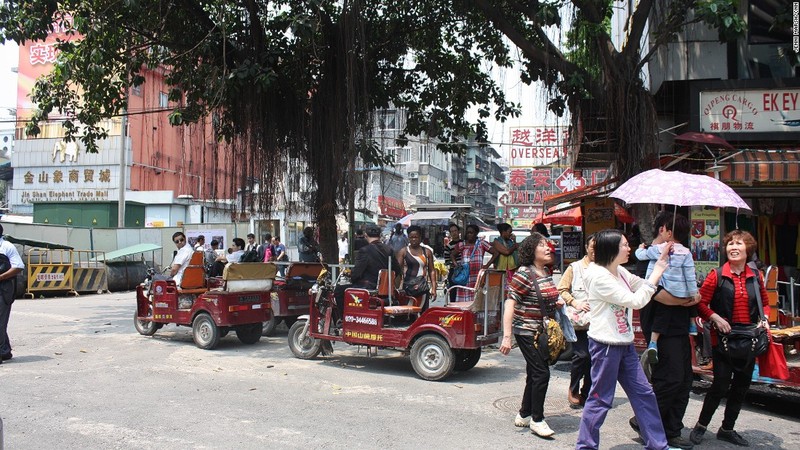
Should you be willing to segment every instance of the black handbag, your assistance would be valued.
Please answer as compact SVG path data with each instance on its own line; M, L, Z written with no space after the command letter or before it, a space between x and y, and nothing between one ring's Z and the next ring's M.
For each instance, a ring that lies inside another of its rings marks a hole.
M769 344L768 331L759 324L732 324L730 333L719 333L718 349L731 359L748 360L763 354L767 351ZM763 307L760 292L761 281L759 276L756 272L756 286L755 293L759 314L759 318L763 321ZM721 274L717 272L718 278Z
M757 325L732 325L730 333L725 334L720 333L718 347L721 352L733 359L749 359L763 354L767 351L769 343L768 337L766 329Z
M404 291L409 295L414 297L418 297L426 294L430 292L430 286L426 276L418 276L412 278L404 283Z

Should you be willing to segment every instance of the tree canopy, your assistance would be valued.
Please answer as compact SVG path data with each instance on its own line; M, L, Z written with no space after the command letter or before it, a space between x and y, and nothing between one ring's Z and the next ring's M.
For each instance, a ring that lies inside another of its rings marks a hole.
M32 98L38 106L27 130L36 134L40 122L56 111L74 116L64 124L68 138L80 136L89 151L96 149L94 142L106 135L99 122L125 110L127 89L144 83L143 70L162 69L170 88L169 99L177 105L169 118L173 124L198 122L210 116L219 139L226 141L234 153L236 189L250 189L257 183L266 188L251 205L268 213L277 195L271 187L286 173L288 161L304 161L314 191L307 206L317 217L326 254L336 254L334 215L353 190L351 163L358 156L368 165L386 162L370 142L373 111L393 105L407 110L406 134L424 134L440 140L448 151L460 151L454 144L466 135L486 136L486 125L467 121L464 113L477 105L481 118L515 115L518 107L506 101L484 68L487 63L510 65L502 36L480 19L479 12L457 2L331 0L234 1L166 0L161 2L101 0L10 0L0 8L1 39L20 42L42 39L55 27L80 35L80 39L60 42L56 70L37 82Z

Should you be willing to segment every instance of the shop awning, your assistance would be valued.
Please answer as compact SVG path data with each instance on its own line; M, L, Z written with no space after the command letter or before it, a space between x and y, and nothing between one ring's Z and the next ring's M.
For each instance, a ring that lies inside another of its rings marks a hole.
M448 225L455 213L454 211L419 211L402 218L399 222L405 226L412 225L426 226L427 225Z
M105 253L105 260L108 261L134 255L140 253L153 251L161 249L162 247L158 245L149 243L142 243ZM99 258L93 258L89 261L95 261Z
M719 180L732 186L800 186L800 148L794 149L770 150L741 150L730 157L721 159L707 169L710 172L714 172L713 168L719 169Z
M544 199L543 203L543 207L546 211L550 210L560 203L565 203L578 204L582 199L592 197L601 197L612 191L616 184L617 178L615 177L592 185L589 185L570 191L550 196Z

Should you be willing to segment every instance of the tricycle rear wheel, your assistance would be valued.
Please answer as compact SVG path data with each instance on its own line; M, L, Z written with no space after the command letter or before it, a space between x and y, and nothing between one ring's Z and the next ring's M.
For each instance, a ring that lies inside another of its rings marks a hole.
M262 324L260 323L253 324L243 325L236 327L236 333L238 338L243 344L250 345L257 343L260 340L262 332Z
M261 334L263 336L271 336L274 332L276 328L280 321L275 315L272 315L270 319L262 323L262 327Z
M134 314L134 325L136 330L142 335L147 336L151 336L155 334L159 327L157 323L156 323L151 320L140 320L138 317L138 309ZM148 307L148 314L152 317L152 307Z
M475 366L479 362L481 355L481 348L476 349L460 349L455 351L455 357L456 359L454 369L461 372L469 370Z
M220 338L220 333L218 328L209 314L205 313L201 313L196 316L193 322L193 338L195 343L199 348L212 350L218 345Z
M320 353L322 345L321 340L309 336L308 332L303 333L307 320L298 320L291 327L288 334L288 344L293 354L300 359L313 359Z
M426 380L433 381L438 381L443 379L450 375L454 368L456 359L453 351L450 347L445 339L437 335L429 334L423 336L416 340L412 346L410 355L413 368L420 377Z

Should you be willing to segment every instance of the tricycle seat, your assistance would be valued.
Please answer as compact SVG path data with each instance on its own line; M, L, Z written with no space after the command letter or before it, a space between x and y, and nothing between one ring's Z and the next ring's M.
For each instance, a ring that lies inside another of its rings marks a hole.
M383 308L384 315L393 316L398 315L402 315L417 314L421 313L422 308L420 306L404 305L400 305L396 306L388 306Z
M178 295L198 295L207 292L207 288L196 288L194 289L178 289L177 292Z
M256 263L231 263L226 266L223 272L223 278L225 285L225 291L230 292L259 291L268 291L272 289L272 285L277 271L276 265L269 263L254 262Z

